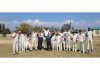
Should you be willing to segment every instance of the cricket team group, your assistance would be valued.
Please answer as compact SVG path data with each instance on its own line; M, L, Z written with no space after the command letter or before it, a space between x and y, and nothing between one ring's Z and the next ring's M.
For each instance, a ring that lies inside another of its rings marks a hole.
M89 54L90 53L93 51L93 34L91 29L89 28L88 27L88 31L84 33L82 30L73 30L75 31L68 30L64 31L66 30L59 30L51 31L47 28L43 28L43 31L36 32L35 30L32 31L32 35L30 36L29 36L24 33L20 31L15 31L12 35L14 39L13 42L13 53L14 55L20 53L22 53L28 50L31 51L39 51L37 50L46 51L70 51L77 52L85 54L87 50ZM85 46L85 41L87 41L87 45L85 47L84 44ZM88 49L85 49L86 48Z

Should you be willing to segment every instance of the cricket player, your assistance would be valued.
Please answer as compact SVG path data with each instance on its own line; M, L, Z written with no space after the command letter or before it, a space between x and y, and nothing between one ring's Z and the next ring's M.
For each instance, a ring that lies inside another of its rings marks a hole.
M91 30L90 29L89 27L88 30L87 37L88 35L87 39L88 43L88 47L87 48L89 53L91 53L93 50L93 34Z
M34 31L33 30L32 37L32 44L31 51L34 47L35 50L37 50L37 33Z
M41 32L39 32L38 35L38 50L42 50L42 47L43 37Z
M62 39L61 41L61 35L59 34L58 33L56 37L57 41L57 51L62 51L62 41L61 43Z
M25 52L25 48L26 44L25 39L25 34L23 33L21 33L21 41L20 39L21 43L20 53L21 51L24 52Z
M52 37L50 33L49 32L47 36L45 36L47 45L47 50L50 50L51 52L52 48L51 43L51 39Z
M77 50L76 41L77 43L77 34L74 32L73 31L71 36L72 42L72 46L73 52L76 52Z
M66 31L66 35L65 33L66 37L65 36L66 40L66 50L69 50L70 52L70 43L71 35L70 31Z
M61 43L62 41L61 45L62 43L62 49L63 47L65 51L65 45L66 47L65 42L65 32L62 31L59 33L61 37Z
M25 36L26 44L25 50L27 50L29 48L30 50L30 46L29 37L27 35Z
M50 32L48 28L44 29L43 28L44 34L44 38L42 39L46 41L43 41L44 45L43 43L45 49L46 47L47 49L47 43L46 38L48 35L49 33L50 35Z
M40 35L42 38L43 39L42 44L42 50L45 49L46 44L43 42L47 39L44 37L44 35L42 31L40 31Z
M78 47L78 33L79 35L77 28L75 31L76 38L77 36L76 43L76 47Z
M52 49L53 52L56 48L57 50L56 45L57 47L56 37L55 33L53 33L53 35L51 39Z
M79 31L78 39L79 41L80 47L80 51L78 52L85 54L84 43L85 37L85 33L84 35L80 29Z
M12 36L13 36L14 39L13 44L13 54L16 55L14 54L19 53L20 41L20 37L19 32L14 32Z

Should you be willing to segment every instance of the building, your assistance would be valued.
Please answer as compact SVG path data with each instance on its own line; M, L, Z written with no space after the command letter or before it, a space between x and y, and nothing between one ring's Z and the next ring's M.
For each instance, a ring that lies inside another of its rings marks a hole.
M93 32L93 36L100 36L100 27L96 27L92 28Z

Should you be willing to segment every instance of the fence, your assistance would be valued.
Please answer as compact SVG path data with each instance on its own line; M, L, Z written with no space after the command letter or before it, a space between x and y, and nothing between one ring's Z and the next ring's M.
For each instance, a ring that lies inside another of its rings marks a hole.
M11 34L7 34L6 37L11 37ZM1 35L0 33L0 37L3 37L2 33Z

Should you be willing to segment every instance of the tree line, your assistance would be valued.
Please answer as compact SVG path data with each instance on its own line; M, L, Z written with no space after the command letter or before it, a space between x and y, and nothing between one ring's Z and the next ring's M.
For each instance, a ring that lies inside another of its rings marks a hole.
M36 26L32 27L30 24L26 23L22 23L16 27L16 30L21 31L23 33L28 34L26 35L31 35L31 34L33 30L37 32L43 32L43 28L45 28L45 27L41 25L42 26ZM66 30L66 31L70 29L74 30L74 28L75 27L71 26L71 21L69 25L69 23L63 24L61 28L55 27L56 26L47 27L51 30L49 31L53 31L56 30L54 31L59 30Z
M5 38L6 36L6 34L10 34L11 33L10 29L5 27L5 24L1 24L0 22L0 34L2 34Z
M27 23L21 23L20 25L16 26L16 30L18 31L22 31L20 32L27 34L28 36L31 35L33 30L37 32L43 32L43 28L45 28L45 27L41 25L42 26L37 26L31 27L33 26ZM62 25L62 27L60 28L54 26L48 27L51 31L53 31L56 30L54 31L59 30L65 30L74 29L73 25L72 27L71 25L71 21L69 25L68 23ZM11 33L10 29L5 27L5 24L0 24L0 34L2 34L5 38L6 36L6 34L10 34Z

